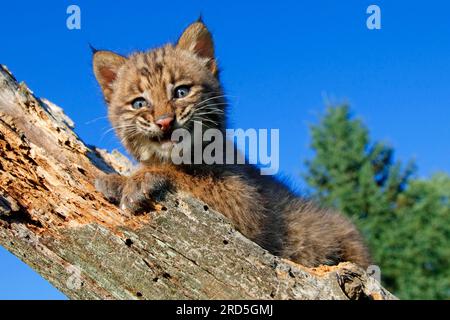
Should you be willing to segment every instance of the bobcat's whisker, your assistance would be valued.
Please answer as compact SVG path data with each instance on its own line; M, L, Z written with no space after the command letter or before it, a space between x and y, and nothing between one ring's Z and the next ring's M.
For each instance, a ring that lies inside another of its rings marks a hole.
M211 123L216 126L220 125L217 122L210 119L204 118L200 118L194 117L193 120L200 121L203 123L203 121L207 121ZM209 126L209 128L214 128L210 126ZM207 124L204 125L207 126Z
M86 121L85 124L87 125L95 122L102 119L106 119L109 117L107 116L104 116L96 118Z
M211 126L202 122L201 120L192 120L193 123L197 123L201 125L203 127L204 125L207 129L211 129L215 128Z
M102 140L106 134L114 130L124 129L127 128L132 128L136 126L128 124L126 125L112 127L105 131L101 136L100 142L101 140L102 142Z
M212 111L196 112L195 111L195 115L199 116L210 115L222 115L223 113L218 111L212 110Z
M209 101L215 99L224 98L228 95L224 95L223 93L223 95L219 95L208 98L202 101L201 101L195 105L193 106L195 107L193 108L198 107L204 103L208 102Z
M208 109L212 107L215 107L211 109L214 109L219 110L223 112L224 110L217 107L218 106L223 105L227 105L227 103L216 103L214 104L209 104L199 107L195 108L195 110L199 111L201 110Z

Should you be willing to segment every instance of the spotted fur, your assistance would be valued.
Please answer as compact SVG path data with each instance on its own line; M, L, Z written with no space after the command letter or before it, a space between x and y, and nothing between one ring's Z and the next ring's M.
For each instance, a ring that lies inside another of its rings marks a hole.
M252 165L173 165L170 160L171 145L167 140L166 133L162 132L154 122L168 114L175 116L174 128L184 128L191 130L194 122L200 120L205 127L212 127L223 131L226 126L226 99L220 83L212 36L202 21L198 21L189 26L184 32L176 44L170 44L145 52L134 53L127 58L108 51L99 51L94 54L94 71L105 97L111 122L123 144L136 159L142 163L141 168L128 178L112 175L100 177L97 186L100 191L124 208L136 213L147 207L156 193L173 188L189 192L229 218L242 233L273 253L293 260L307 266L330 265L349 260L365 267L370 263L370 258L360 234L351 222L341 214L325 209L295 195L282 183L272 177L262 176ZM189 94L181 99L174 99L174 89L181 85L190 86ZM137 98L143 98L149 104L145 108L133 109L133 100Z

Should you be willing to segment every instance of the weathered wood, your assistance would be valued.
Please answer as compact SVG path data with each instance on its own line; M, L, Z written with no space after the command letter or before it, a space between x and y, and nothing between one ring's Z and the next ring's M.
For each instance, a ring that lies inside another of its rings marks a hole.
M227 219L187 194L172 194L152 212L139 216L126 216L116 207L105 200L94 188L93 179L102 171L110 172L115 171L125 174L131 170L131 163L118 152L111 154L84 144L73 131L73 124L60 108L45 100L36 98L24 84L18 84L5 67L0 67L0 244L33 268L71 299L346 299L353 298L390 299L395 298L363 271L354 265L347 263L338 266L309 269L272 255L236 231Z

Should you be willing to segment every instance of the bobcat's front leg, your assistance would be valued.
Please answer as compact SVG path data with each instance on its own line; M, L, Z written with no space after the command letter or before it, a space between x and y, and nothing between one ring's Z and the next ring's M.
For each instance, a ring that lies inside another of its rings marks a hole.
M111 203L118 204L120 203L122 197L122 193L127 177L122 176L117 174L105 174L95 179L95 185L96 189L104 195Z
M120 209L127 210L134 214L138 214L152 209L155 202L161 200L168 191L172 188L172 184L167 176L165 176L161 173L151 172L143 170L138 172L127 179L122 191L122 196L120 202Z

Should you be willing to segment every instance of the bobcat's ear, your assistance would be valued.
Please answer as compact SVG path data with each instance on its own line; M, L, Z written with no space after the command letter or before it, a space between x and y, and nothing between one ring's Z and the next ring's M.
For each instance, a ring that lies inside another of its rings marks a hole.
M112 85L117 76L118 69L126 62L126 58L110 51L96 51L93 56L93 68L95 76L100 85L104 95L106 101L109 102L112 92Z
M208 67L213 74L217 76L218 70L217 65L215 60L213 39L211 34L201 19L198 21L193 23L187 27L179 39L177 43L177 48L179 48L190 51L203 58L209 59L208 63Z

